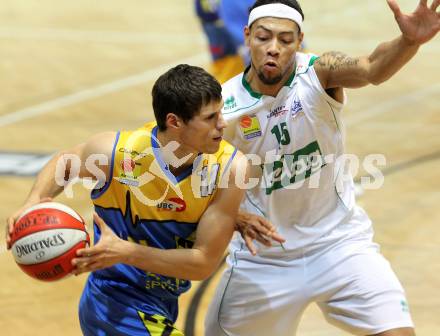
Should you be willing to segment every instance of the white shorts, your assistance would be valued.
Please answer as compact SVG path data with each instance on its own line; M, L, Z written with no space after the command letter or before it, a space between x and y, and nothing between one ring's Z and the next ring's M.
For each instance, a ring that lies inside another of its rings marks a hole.
M285 258L282 254L276 258L253 257L246 251L237 251L228 257L228 266L223 275L209 309L205 324L205 336L266 336L270 335L285 336L295 335L302 313L311 302L316 302L319 306L328 322L340 328L357 335L369 335L396 328L413 327L404 291L388 262L379 252L378 245L368 240L344 241L309 255L305 255L295 258Z

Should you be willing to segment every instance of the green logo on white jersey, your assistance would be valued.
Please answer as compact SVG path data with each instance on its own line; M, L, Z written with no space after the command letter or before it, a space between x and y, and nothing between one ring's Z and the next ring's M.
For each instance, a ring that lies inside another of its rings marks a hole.
M235 108L237 105L236 101L234 96L229 96L231 97L226 98L224 102L224 110L226 111Z
M325 164L318 142L314 141L303 148L298 150L292 154L283 154L279 160L269 163L264 164L264 177L266 184L266 195L270 195L275 190L284 188L290 185L306 179L321 169Z

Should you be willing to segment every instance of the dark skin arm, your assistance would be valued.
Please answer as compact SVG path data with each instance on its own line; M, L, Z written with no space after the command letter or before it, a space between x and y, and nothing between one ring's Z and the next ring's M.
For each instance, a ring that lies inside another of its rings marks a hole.
M394 40L382 43L368 56L352 57L341 52L333 51L325 53L319 58L315 64L315 69L322 86L326 90L334 97L338 99L342 88L357 88L372 84L377 85L389 79L402 68L405 64L409 62L417 52L420 46L430 40L437 34L440 29L440 13L435 12L440 4L440 0L433 0L429 7L427 0L421 0L418 6L414 12L410 14L406 14L402 13L395 0L387 0L388 4L394 15L402 34Z

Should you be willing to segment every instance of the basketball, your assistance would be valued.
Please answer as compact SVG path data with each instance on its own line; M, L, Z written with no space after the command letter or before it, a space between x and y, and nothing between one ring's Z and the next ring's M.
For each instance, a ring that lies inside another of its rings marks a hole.
M36 279L44 281L53 281L61 279L69 275L73 269L71 261L76 255L76 251L81 248L87 247L90 243L90 238L85 226L85 223L81 216L68 206L54 202L44 202L31 207L21 214L15 223L11 237L11 250L15 260L19 267L27 274Z

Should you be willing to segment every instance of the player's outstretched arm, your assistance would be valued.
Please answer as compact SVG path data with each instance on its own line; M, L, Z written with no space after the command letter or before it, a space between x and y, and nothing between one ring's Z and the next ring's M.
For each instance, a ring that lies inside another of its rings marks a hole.
M9 249L10 237L15 221L24 210L38 203L49 201L63 191L63 185L57 182L55 177L57 172L61 179L70 181L77 177L81 178L88 177L94 178L93 174L86 166L87 159L93 154L100 154L108 157L109 164L98 166L107 179L110 163L112 150L116 135L113 131L96 135L84 143L78 145L70 149L61 151L54 155L50 161L45 165L38 175L32 188L23 206L7 218L6 223L6 241ZM72 164L61 164L64 159L71 163L74 156L76 158L76 162L80 162L80 166L73 169Z
M215 271L222 259L225 250L235 229L235 222L239 205L245 193L235 183L236 170L241 169L247 170L247 160L241 160L242 155L238 152L231 166L231 174L229 175L228 188L222 188L218 189L214 199L200 219L197 229L195 245L190 249L170 249L166 250L145 246L124 240L115 235L109 227L95 214L95 222L101 229L101 238L95 246L77 251L78 258L75 258L72 262L75 267L74 273L78 274L108 267L118 263L123 263L131 265L143 270L167 276L191 280L202 280L207 278Z
M435 36L440 31L440 14L436 11L440 4L440 0L433 0L429 7L427 0L420 0L418 6L414 12L410 14L406 14L402 13L395 0L387 0L389 6L393 12L402 34L397 38L391 41L380 44L369 56L357 57L352 57L340 52L328 52L323 54L315 63L315 69L322 85L326 89L342 87L353 88L361 87L370 84L378 85L391 77L407 63L416 53L420 45L427 42Z

